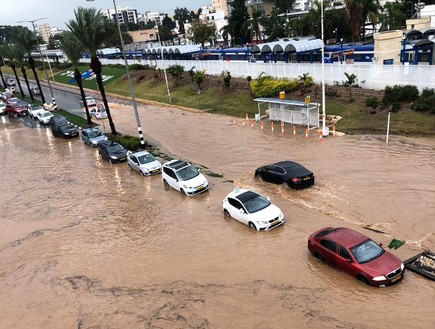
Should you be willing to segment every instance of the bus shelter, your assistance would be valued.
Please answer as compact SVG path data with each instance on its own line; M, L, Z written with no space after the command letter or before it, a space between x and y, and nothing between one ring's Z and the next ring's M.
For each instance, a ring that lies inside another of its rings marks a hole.
M303 101L269 98L257 98L253 100L258 103L258 116L256 115L257 119L260 120L262 113L268 112L269 119L272 121L279 121L292 124L307 126L308 129L319 128L319 103L307 103Z

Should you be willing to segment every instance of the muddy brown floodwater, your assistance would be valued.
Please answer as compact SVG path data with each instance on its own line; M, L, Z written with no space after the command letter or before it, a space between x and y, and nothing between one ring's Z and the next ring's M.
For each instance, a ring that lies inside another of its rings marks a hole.
M362 232L387 246L393 238L405 240L405 245L391 252L404 260L426 249L435 250L435 141L391 136L389 145L380 136L344 136L319 140L313 131L306 140L300 130L293 138L290 127L272 132L269 126L243 126L240 120L233 124L232 118L140 104L139 111L146 136L165 153L191 161L214 173L223 174L223 178L209 177L210 191L195 197L186 197L173 190L165 190L160 176L144 177L130 171L126 164L112 165L99 159L97 151L86 146L78 139L64 140L53 137L49 129L29 127L19 120L2 117L0 125L0 205L0 328L204 328L251 328L262 329L295 328L435 328L434 306L435 284L409 270L399 284L385 288L369 287L313 258L307 251L307 236L323 226L346 226ZM222 199L236 186L252 189L270 197L285 213L286 224L269 232L256 232L222 215ZM255 180L252 175L256 167L282 159L291 159L303 164L314 172L317 180L312 188L296 192ZM131 108L111 104L118 131L135 134L134 116ZM385 233L378 233L363 228L370 227Z

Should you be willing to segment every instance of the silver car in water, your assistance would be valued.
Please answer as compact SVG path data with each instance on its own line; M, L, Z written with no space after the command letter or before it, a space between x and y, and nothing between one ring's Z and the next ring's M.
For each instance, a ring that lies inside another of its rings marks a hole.
M161 172L161 164L153 155L146 151L140 151L131 154L127 157L127 161L129 168L140 173L140 174L144 176L148 176L157 174Z

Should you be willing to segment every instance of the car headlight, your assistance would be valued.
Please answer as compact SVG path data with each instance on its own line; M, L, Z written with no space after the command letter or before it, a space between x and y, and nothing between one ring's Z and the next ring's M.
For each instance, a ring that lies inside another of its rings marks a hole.
M383 281L387 280L385 276L376 276L378 277L374 277L373 280L374 281Z
M191 189L191 187L187 186L184 184L183 183L183 187L186 189Z
M403 271L405 267L403 263L401 263L401 271Z
M283 219L284 217L282 210L279 215L279 219Z
M91 141L92 144L97 145L98 143L98 141Z
M70 135L70 133L65 132L64 135Z
M117 157L115 156L110 156L111 159L117 159Z

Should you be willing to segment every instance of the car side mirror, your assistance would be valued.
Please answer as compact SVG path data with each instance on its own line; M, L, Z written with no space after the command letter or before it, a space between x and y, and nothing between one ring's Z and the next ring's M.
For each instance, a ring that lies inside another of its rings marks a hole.
M268 196L266 198L270 203L270 197Z
M241 214L245 214L245 212L243 208L240 208L239 210Z
M347 262L350 263L354 262L351 260L353 259L348 258L344 260Z
M378 244L381 248L383 245L382 242Z

